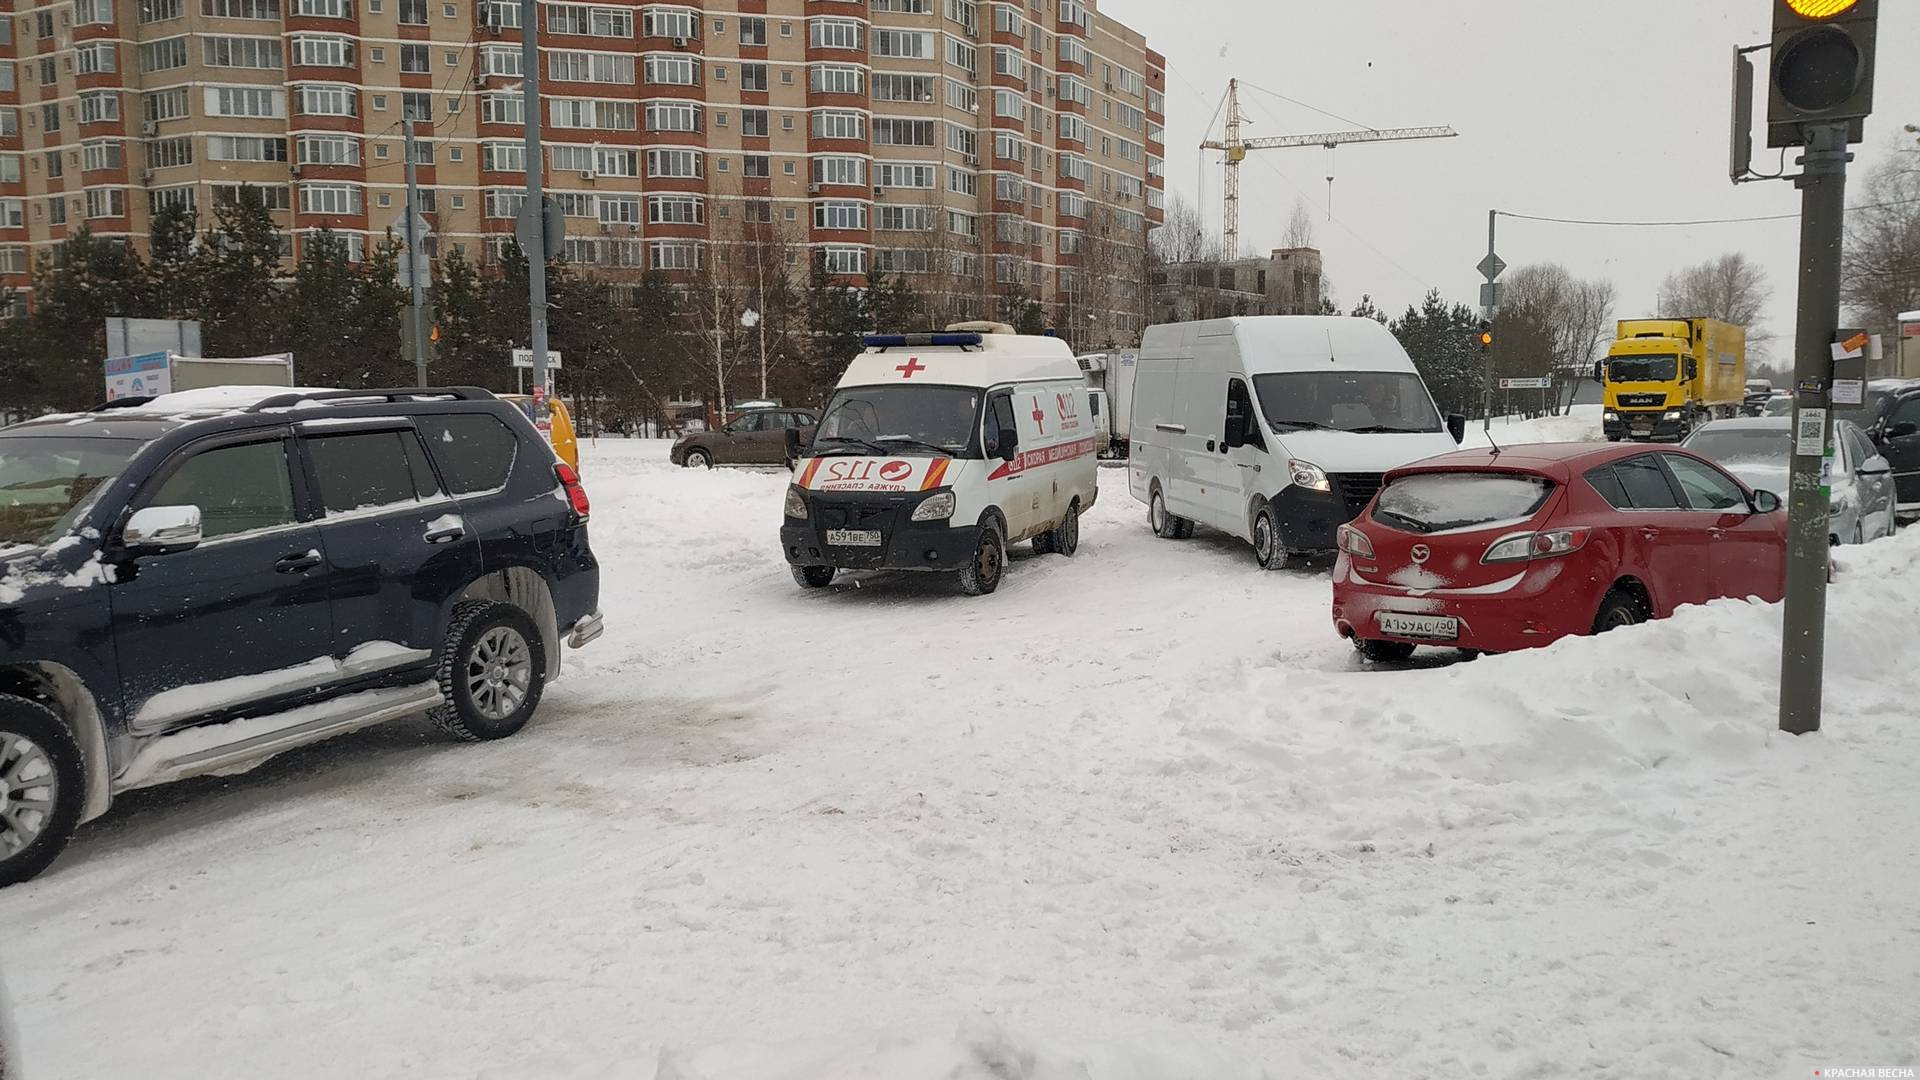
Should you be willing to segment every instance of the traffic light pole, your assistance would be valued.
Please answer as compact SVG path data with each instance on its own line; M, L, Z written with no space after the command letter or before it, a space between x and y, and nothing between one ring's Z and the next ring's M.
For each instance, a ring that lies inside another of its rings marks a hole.
M526 207L536 225L522 239L527 260L530 313L530 341L535 424L544 425L548 420L548 308L545 276L546 262L551 253L546 251L543 182L544 161L541 142L543 116L540 97L539 6L536 0L521 0L523 87L523 116L525 131Z
M1831 406L1832 347L1838 334L1846 169L1849 159L1847 122L1808 125L1802 175L1796 182L1803 196L1797 327L1795 338L1795 388L1794 443L1789 481L1787 575L1784 610L1779 727L1788 733L1805 734L1819 731L1822 706L1825 614L1829 563L1829 498L1821 473L1835 424Z
M405 217L405 235L408 253L408 272L411 306L407 313L409 321L406 331L411 340L416 372L416 386L428 386L428 338L425 300L421 274L424 263L421 240L418 235L419 203L415 157L415 126L413 120L405 120L404 125L405 176L407 191Z

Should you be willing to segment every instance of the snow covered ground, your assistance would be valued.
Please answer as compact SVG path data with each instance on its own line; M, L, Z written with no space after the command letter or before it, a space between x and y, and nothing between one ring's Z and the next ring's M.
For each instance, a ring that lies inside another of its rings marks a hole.
M670 469L661 442L591 446L585 467L609 618L606 638L575 654L531 727L499 745L456 746L407 721L290 754L244 776L127 795L41 879L0 893L0 965L16 1007L27 1077L541 1077L656 1080L1212 1080L1263 1077L1802 1077L1818 1067L1920 1065L1920 802L1912 797L1920 744L1920 531L1848 553L1833 595L1826 732L1797 740L1773 731L1778 610L1726 602L1632 631L1469 664L1440 652L1397 671L1364 670L1331 631L1325 572L1260 573L1244 545L1204 534L1184 543L1155 540L1111 469L1076 558L1018 556L998 594L968 601L943 577L864 577L812 594L792 586L774 540L785 474Z

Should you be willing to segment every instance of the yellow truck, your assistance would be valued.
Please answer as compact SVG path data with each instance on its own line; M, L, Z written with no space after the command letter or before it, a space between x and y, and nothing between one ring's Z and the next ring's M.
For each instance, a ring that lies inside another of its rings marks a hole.
M1744 402L1746 378L1745 329L1712 318L1619 320L1616 337L1596 375L1604 384L1603 426L1607 440L1680 441L1702 422L1738 416Z

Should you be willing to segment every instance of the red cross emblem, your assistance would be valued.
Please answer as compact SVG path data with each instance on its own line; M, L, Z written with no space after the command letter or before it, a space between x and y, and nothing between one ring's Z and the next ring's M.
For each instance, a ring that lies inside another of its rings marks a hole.
M910 358L906 364L897 366L896 370L902 373L903 379L910 379L914 373L927 370L926 366L920 363L917 358Z

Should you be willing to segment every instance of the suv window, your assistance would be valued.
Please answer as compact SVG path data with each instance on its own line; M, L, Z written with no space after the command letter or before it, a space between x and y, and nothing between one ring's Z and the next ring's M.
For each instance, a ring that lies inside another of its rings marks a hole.
M1913 423L1920 426L1920 395L1905 397L1893 411L1887 422L1888 427L1903 423Z
M1670 454L1664 456L1692 509L1702 511L1745 510L1747 505L1745 495L1735 483L1716 469L1690 458Z
M305 438L305 444L311 460L325 513L333 514L413 502L438 495L438 486L421 459L417 442L411 432L389 430Z
M463 495L496 490L505 486L514 466L519 443L513 432L494 416L483 413L417 415L416 424L440 473L452 494Z
M1589 483L1617 509L1665 510L1682 508L1679 498L1654 456L1649 455L1619 462L1589 472L1586 476Z
M194 505L201 510L204 538L209 539L291 524L296 520L285 439L219 447L196 453L179 466L141 505L146 506Z

